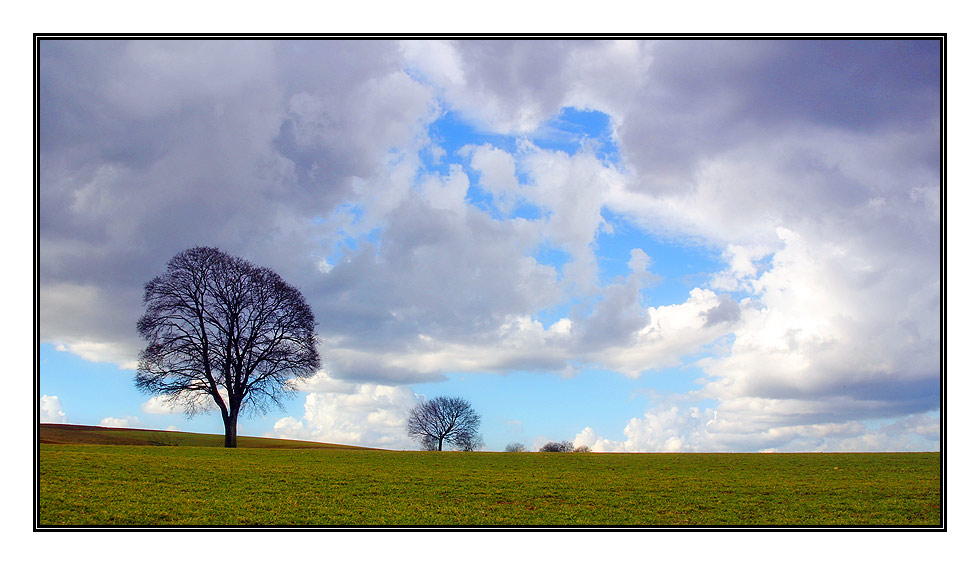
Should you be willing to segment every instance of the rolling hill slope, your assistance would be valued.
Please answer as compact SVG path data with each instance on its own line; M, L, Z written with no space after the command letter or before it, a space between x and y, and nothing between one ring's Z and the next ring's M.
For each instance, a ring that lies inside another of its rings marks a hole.
M219 434L203 434L173 431L99 427L67 424L45 424L39 426L39 441L43 444L131 445L151 446L222 447L224 443L224 436ZM294 440L238 436L238 448L316 449L373 449L353 446Z

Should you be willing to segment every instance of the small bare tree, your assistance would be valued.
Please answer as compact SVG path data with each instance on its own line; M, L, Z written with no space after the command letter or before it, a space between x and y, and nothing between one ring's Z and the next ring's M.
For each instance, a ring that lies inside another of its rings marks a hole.
M140 355L135 382L137 388L151 394L161 395L190 414L218 406L225 428L225 447L237 447L237 419L245 408L265 412L269 404L281 407L280 396L294 391L294 379L310 377L320 366L314 315L301 293L269 269L258 267L241 258L230 256L215 248L197 247L177 254L169 262L165 273L146 283L144 297L146 312L138 321L138 332L148 343Z
M521 443L517 442L513 442L508 444L505 448L505 452L526 452L526 447Z
M463 439L461 443L457 444L460 450L469 452L472 451L477 451L485 445L484 439L481 434L474 434L476 435L469 436Z
M441 396L420 403L411 410L407 418L407 430L409 435L415 437L426 450L443 450L444 443L454 445L463 450L472 451L482 445L482 437L477 434L481 418L467 401L457 397L445 397Z

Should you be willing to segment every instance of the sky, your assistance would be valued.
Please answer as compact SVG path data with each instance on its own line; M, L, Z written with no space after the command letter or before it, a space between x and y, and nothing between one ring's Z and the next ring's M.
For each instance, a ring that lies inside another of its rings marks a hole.
M936 40L664 40L486 41L162 40L41 40L38 61L38 389L41 421L222 433L218 412L188 418L133 387L143 286L183 249L206 244L271 268L303 293L317 317L323 368L277 411L241 419L238 433L400 449L419 448L404 432L404 415L417 401L442 395L463 396L481 415L485 450L566 440L599 451L938 451L941 425L941 52Z

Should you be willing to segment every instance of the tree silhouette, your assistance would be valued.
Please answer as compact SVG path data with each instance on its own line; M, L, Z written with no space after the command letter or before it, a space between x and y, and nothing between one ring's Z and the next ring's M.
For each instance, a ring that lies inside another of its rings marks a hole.
M407 432L419 441L424 449L442 451L445 442L454 445L465 451L471 451L482 445L482 438L477 434L481 418L467 401L457 397L445 397L441 396L418 404L410 411L407 420Z
M301 293L272 271L211 247L197 247L179 253L169 261L166 272L146 283L144 297L146 311L137 324L139 333L149 343L140 354L135 383L138 389L156 395L162 395L190 415L217 407L221 411L225 432L225 447L237 447L237 420L244 408L265 413L270 404L282 408L280 397L295 391L295 380L310 377L320 367L314 315Z
M568 441L563 441L559 442L549 442L547 443L539 449L539 452L570 452L573 450L573 446L572 442Z

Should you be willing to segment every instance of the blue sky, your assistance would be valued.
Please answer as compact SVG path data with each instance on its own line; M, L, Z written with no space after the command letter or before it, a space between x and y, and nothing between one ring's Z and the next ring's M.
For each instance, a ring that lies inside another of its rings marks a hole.
M417 447L403 432L404 413L418 400L446 394L465 397L481 412L486 449L498 450L515 440L534 450L547 441L570 440L598 451L741 451L928 450L939 449L940 53L937 41L295 41L45 41L40 48L39 307L41 420L221 433L220 416L174 414L133 387L142 284L162 271L170 257L188 247L209 244L274 269L305 294L319 322L323 368L280 411L241 420L239 433L406 449Z

